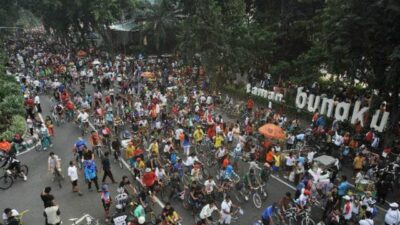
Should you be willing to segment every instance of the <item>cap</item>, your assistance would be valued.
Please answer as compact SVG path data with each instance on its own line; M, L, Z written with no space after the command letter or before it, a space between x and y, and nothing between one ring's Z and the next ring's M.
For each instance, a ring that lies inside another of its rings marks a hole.
M144 224L145 222L145 217L144 216L140 216L138 219L138 223L140 224Z
M102 190L105 191L109 190L108 189L108 185L107 184L103 184L102 186Z
M398 203L394 202L392 203L391 203L388 205L392 208L398 208L399 207Z
M347 195L342 198L348 201L351 200L350 196Z
M151 172L151 169L150 168L146 168L145 171L147 173Z
M14 217L18 216L19 214L17 210L13 209L11 211L11 216Z

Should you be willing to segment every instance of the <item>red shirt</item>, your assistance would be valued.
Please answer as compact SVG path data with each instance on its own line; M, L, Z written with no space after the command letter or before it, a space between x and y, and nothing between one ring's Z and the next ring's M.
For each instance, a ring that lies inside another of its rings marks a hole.
M153 185L156 179L156 174L152 171L153 172L145 173L143 174L142 179L143 184L147 187L149 187Z
M254 101L251 99L250 98L247 102L247 107L248 109L252 109L254 105Z

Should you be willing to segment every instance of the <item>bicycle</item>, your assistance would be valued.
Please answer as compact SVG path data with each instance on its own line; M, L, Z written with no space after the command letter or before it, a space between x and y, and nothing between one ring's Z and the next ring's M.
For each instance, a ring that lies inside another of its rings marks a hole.
M21 177L21 175L17 173L16 168L13 169L10 175L7 171L7 168L3 168L4 172L3 176L0 177L0 189L5 190L9 189L13 184L15 179L16 180L19 177ZM27 166L23 164L24 165L20 165L20 167L21 173L23 173L26 177L28 174L29 170Z
M93 145L93 150L97 156L101 159L104 157L104 154L102 150L102 145L95 145L94 147Z
M231 214L231 223L234 224L238 223L238 221L240 218L241 217L244 215L244 212L242 208L241 207L237 207Z
M285 211L285 218L287 219L288 223L288 225L293 225L297 223L298 222L298 218L301 217L301 225L314 225L316 224L314 220L311 217L311 208L309 207L305 209L300 212L297 212L297 209L293 207Z

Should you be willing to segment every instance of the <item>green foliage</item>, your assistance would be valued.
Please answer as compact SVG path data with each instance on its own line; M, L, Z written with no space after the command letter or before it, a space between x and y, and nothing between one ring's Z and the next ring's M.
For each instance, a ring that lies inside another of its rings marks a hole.
M8 127L6 131L2 132L0 135L0 139L2 139L4 138L8 140L11 140L14 135L18 133L23 135L26 129L26 124L24 116L16 115L12 117L12 118L10 126Z

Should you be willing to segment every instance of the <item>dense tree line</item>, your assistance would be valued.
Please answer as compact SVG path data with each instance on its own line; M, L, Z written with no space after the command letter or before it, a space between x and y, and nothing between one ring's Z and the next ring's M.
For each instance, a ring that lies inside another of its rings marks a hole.
M145 47L142 40L136 41L145 51L162 52L179 51L184 58L188 60L200 53L204 67L215 81L227 79L234 73L252 73L256 76L261 76L265 73L270 73L277 81L307 84L311 83L321 77L321 69L335 75L342 82L352 86L356 80L364 83L368 90L377 92L379 96L388 101L391 114L390 129L399 122L399 99L400 81L399 77L400 61L400 1L392 0L155 0L154 4L140 0L26 0L18 3L22 7L29 10L40 18L47 30L51 31L67 42L73 40L85 44L85 35L94 31L102 36L106 44L110 44L109 25L114 21L134 18L140 25L140 38L146 37L148 43ZM12 1L0 0L6 2L1 7L0 16L5 17L4 11L13 10L17 5Z

